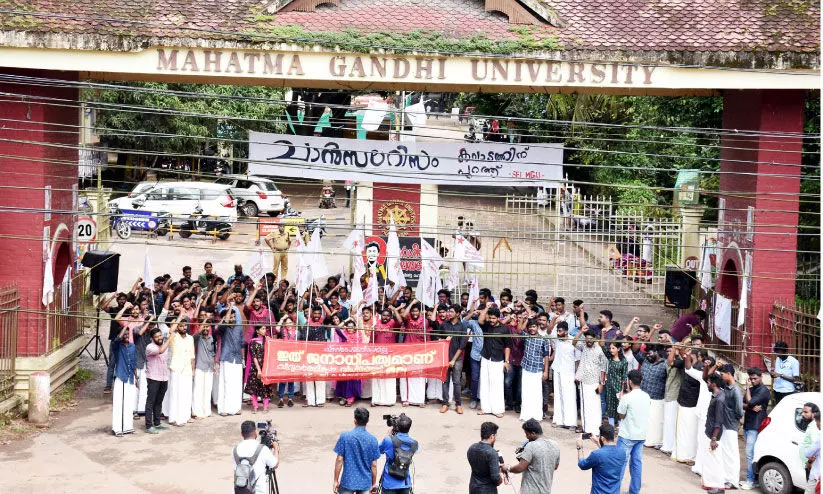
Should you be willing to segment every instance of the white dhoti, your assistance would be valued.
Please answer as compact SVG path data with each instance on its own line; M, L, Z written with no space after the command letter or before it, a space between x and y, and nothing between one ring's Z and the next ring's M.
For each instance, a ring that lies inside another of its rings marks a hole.
M145 412L145 406L147 399L147 388L146 369L143 367L136 370L138 380L137 378L136 387L137 391L135 395L136 399L134 411L141 414Z
M194 380L192 400L192 407L191 412L194 417L207 417L211 415L211 399L213 383L213 376L214 372L196 369L194 375Z
M663 441L664 431L664 400L651 400L650 405L645 445L651 447L656 447L661 445Z
M432 378L428 378L426 382L426 400L443 400L443 381L436 379Z
M505 372L503 361L495 362L485 358L481 358L481 364L479 386L479 395L482 411L487 414L503 414L505 410L504 387Z
M661 451L668 453L673 452L675 446L677 414L678 405L676 400L664 401L663 432L663 438Z
M169 381L169 385L163 399L161 410L162 415L168 418L169 414L171 398L170 379Z
M702 478L702 485L704 489L724 489L725 485L725 478L723 466L723 458L722 445L718 444L718 447L714 451L707 445L705 450L700 453L703 459L700 474Z
M189 372L172 371L170 372L169 387L171 397L169 407L169 424L186 424L191 417L192 397L193 386L192 381L193 375Z
M531 419L541 421L543 417L542 404L543 400L542 393L542 372L530 372L522 369L521 376L521 407L520 420L525 421Z
M400 392L401 402L405 403L409 403L417 405L421 405L425 403L425 394L426 378L400 378Z
M372 386L372 379L361 380L361 393L360 397L364 399L370 399L373 393Z
M218 402L219 390L220 369L219 366L213 374L213 378L211 392L211 399L212 403L216 406Z
M696 447L697 411L696 407L688 407L678 406L677 413L675 447L672 454L672 459L681 462L694 461L696 454Z
M722 434L719 441L720 444L718 448L721 450L722 458L722 463L724 474L724 481L738 488L740 481L740 455L737 429L725 429Z
M327 386L325 381L305 382L305 393L308 406L316 406L324 404L326 401L326 390Z
M575 427L577 423L576 394L576 389L574 380L574 376L571 372L567 375L555 371L553 382L554 399L553 408L553 423L561 426L570 427ZM596 402L599 416L600 404L600 399L597 395ZM595 431L599 429L600 420L598 419Z
M373 405L393 406L396 402L396 378L390 378L386 379L371 379L372 395L371 400Z
M696 447L695 464L692 468L693 473L700 474L705 455L705 451L709 448L709 439L704 432L704 428L706 423L707 407L703 407L701 403L698 401L697 416L696 439Z
M217 410L218 414L223 414L234 415L240 413L242 405L242 390L243 384L242 379L243 367L241 363L220 362L219 372Z
M599 437L599 429L602 419L601 400L600 396L597 392L598 384L581 384L581 405L582 425L584 432L593 434Z
M133 405L136 399L137 391L135 385L124 382L116 378L113 385L112 392L113 399L112 420L112 431L116 434L124 434L134 432L133 423Z

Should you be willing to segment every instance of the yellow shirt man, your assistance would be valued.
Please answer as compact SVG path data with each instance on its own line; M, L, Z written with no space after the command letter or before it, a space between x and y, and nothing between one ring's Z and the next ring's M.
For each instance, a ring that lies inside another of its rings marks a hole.
M278 225L278 230L271 233L265 237L265 242L274 253L273 272L277 277L278 271L282 272L280 279L286 279L288 271L288 251L291 245L291 237L285 229L285 225Z

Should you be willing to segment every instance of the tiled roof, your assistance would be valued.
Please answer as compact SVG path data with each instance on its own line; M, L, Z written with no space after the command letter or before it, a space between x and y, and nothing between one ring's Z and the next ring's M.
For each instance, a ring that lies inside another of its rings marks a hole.
M231 35L206 31L265 32L269 27L293 25L314 32L352 29L363 32L389 31L393 32L438 31L449 37L463 38L482 33L494 40L518 38L503 14L484 11L484 0L340 0L338 6L323 3L312 12L293 11L270 14L265 10L279 0L103 0L85 1L63 0L0 0L0 9L46 12L69 16L65 18L49 18L0 13L0 31L14 31L129 36L174 39L221 38L234 39ZM813 54L819 51L820 39L819 4L806 0L541 0L558 13L565 27L557 28L545 24L532 31L538 35L555 34L563 50L685 52L785 52ZM115 22L114 18L143 22Z

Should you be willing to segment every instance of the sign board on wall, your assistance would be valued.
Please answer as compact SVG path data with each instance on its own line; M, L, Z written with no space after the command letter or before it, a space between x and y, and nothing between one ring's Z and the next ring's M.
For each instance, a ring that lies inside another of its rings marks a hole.
M387 237L392 217L395 224L398 237L408 236L413 237L419 237L421 191L420 186L413 184L396 184L374 183L372 195L373 233Z
M481 185L503 186L536 186L542 182L562 180L563 147L559 144L518 145L502 143L435 142L398 142L284 135L249 131L249 174L315 179L321 176L327 180L341 180L417 184Z

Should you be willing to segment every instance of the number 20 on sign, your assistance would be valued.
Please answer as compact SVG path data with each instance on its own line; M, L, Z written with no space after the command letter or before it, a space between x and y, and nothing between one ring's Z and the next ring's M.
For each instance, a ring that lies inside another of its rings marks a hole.
M97 224L90 216L79 216L75 224L75 228L77 241L81 243L87 243L92 242L96 239L97 231Z

